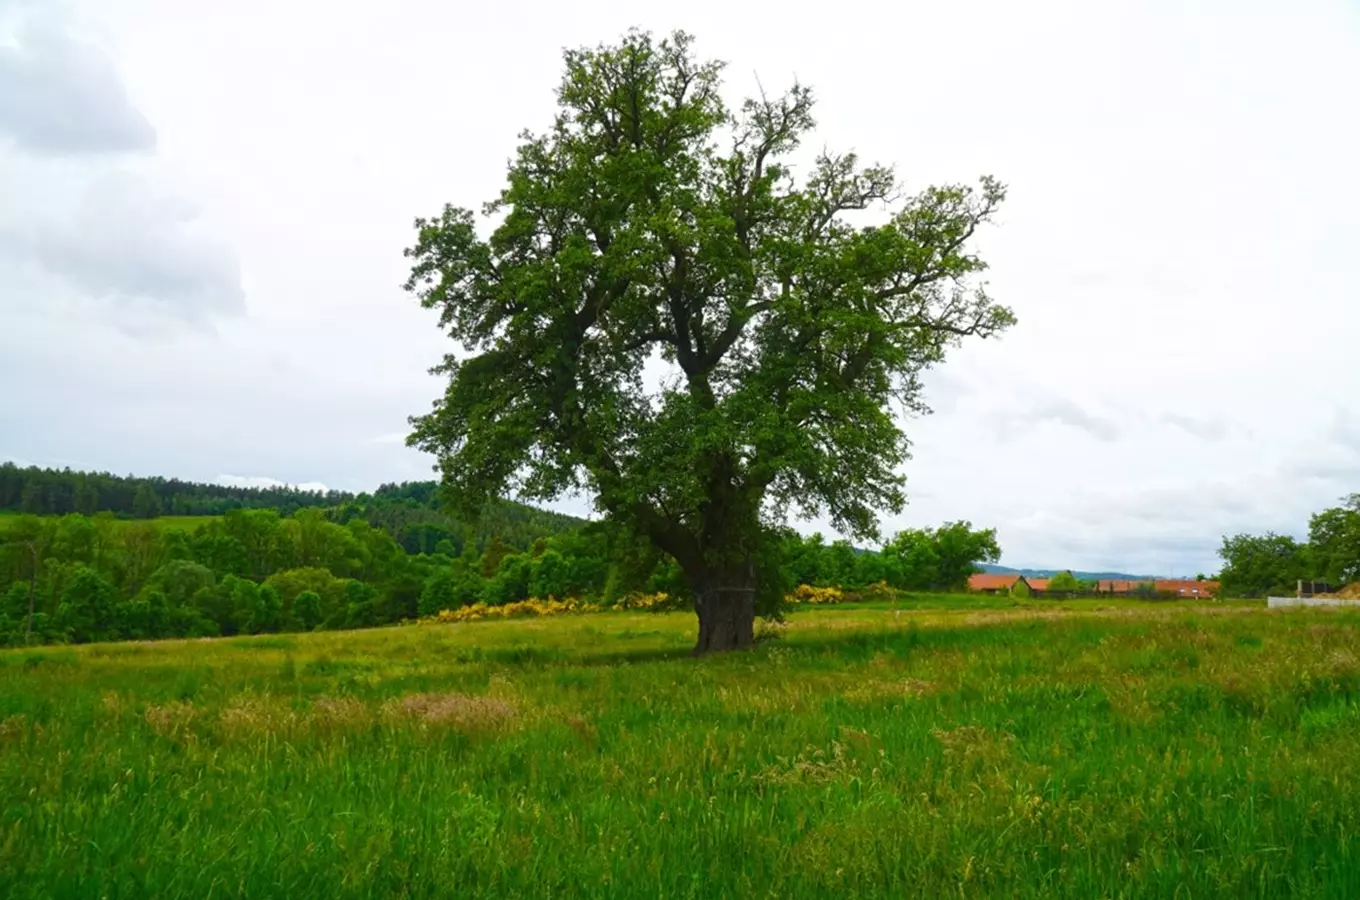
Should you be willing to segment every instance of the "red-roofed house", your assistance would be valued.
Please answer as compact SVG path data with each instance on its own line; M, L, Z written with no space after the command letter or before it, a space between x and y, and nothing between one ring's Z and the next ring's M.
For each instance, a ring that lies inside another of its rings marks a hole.
M1044 577L1034 577L1026 580L1033 592L1042 592L1047 590L1051 579Z
M1124 580L1100 580L1098 584L1098 590L1103 593L1120 594L1131 594L1136 592L1140 586L1147 585L1151 589L1152 582L1146 581Z
M1211 598L1216 596L1220 584L1215 581L1201 581L1193 579L1159 579L1154 582L1154 590L1159 593L1170 593L1185 597Z
M1024 581L1023 577L1017 574L994 573L977 573L969 576L968 587L970 591L993 593L1005 593L1010 591L1018 581Z

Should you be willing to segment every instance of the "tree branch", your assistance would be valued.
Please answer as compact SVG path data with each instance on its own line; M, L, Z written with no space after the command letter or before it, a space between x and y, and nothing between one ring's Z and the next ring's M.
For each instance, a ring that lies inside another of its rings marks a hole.
M709 352L701 359L700 364L704 371L708 371L717 365L734 344L751 318L760 313L769 310L773 305L773 301L766 300L754 302L732 313L725 328L718 336Z
M645 333L639 336L634 340L624 345L622 349L625 353L635 351L653 343L668 343L675 347L677 343L674 333L664 329L657 329Z

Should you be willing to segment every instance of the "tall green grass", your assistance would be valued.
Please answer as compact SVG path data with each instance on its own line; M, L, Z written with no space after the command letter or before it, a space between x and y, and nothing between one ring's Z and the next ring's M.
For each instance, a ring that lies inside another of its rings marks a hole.
M1360 619L1354 611L1169 606L927 610L820 609L797 613L783 635L749 653L691 660L691 615L624 614L220 640L56 648L0 653L0 896L9 897L1282 897L1360 897Z

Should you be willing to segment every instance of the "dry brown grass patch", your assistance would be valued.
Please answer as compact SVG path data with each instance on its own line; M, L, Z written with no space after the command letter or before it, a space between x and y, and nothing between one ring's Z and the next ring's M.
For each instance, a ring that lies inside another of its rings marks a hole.
M158 734L165 737L176 737L185 731L198 712L191 703L183 701L174 701L166 704L151 704L147 706L144 716L150 727Z
M123 706L121 698L118 693L111 691L106 691L101 694L101 707L106 714L113 718L120 718L123 712Z
M243 737L266 733L275 733L292 729L297 723L297 714L279 702L263 696L242 695L237 697L219 714L218 723L219 734L229 737Z
M27 720L23 714L14 714L0 720L0 741L18 738L23 734Z
M941 744L946 756L957 756L967 759L979 759L987 761L994 761L1006 758L1010 753L1010 745L1014 743L1015 736L1006 731L994 732L982 726L964 725L949 730L933 729L931 733Z
M370 708L363 702L351 697L342 697L336 698L321 696L312 701L311 721L318 725L329 728L358 728L369 724L373 717Z
M829 751L819 747L809 746L793 758L780 757L775 764L754 775L753 779L758 782L781 784L802 783L824 783L850 777L858 773L860 766L858 760L846 752L846 746L838 741L832 741Z
M383 716L389 720L406 720L426 724L444 724L459 727L488 727L504 725L518 717L519 713L515 706L498 698L450 693L446 694L416 694L387 701L382 707Z
M937 685L931 682L915 678L906 678L893 680L883 679L867 680L854 685L846 691L845 697L853 702L870 702L889 698L918 698L930 696L939 692Z

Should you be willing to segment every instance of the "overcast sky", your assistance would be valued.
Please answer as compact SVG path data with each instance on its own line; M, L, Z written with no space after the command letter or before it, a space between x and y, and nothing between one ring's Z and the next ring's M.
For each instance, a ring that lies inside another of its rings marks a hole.
M431 317L400 289L412 220L449 202L475 207L498 191L519 130L549 122L562 48L616 39L628 26L694 32L702 54L727 60L731 97L800 79L818 92L819 143L897 165L909 186L995 174L1012 187L998 226L983 236L992 294L1015 309L1021 323L1001 340L968 345L928 380L934 416L912 422L911 506L884 529L964 518L998 528L1006 563L1177 574L1216 570L1220 536L1242 530L1304 533L1309 513L1360 487L1360 204L1355 162L1360 156L1360 7L1349 0L841 2L828 7L695 1L652 14L635 2L471 4L418 0L239 0L228 5L161 0L0 0L0 460L243 483L269 479L355 490L430 476L430 460L403 446L407 415L424 412L442 386L425 372L447 348Z

